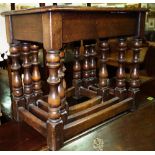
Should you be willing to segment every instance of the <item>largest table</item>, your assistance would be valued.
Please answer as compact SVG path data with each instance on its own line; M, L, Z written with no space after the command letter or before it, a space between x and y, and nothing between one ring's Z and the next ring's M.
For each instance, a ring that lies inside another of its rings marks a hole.
M106 39L109 38L120 38L120 48L124 48L126 45L122 37L134 36L137 38L134 44L134 49L135 53L134 58L134 68L132 73L131 92L136 93L139 88L139 77L137 67L137 61L140 48L139 38L143 38L144 33L145 17L146 9L136 9L110 8L78 7L43 7L34 9L6 12L2 14L5 15L6 21L7 39L11 46L10 50L12 58L12 70L13 72L12 77L13 103L13 110L16 120L21 119L17 117L21 115L26 122L47 137L48 146L50 150L55 150L60 148L64 141L63 136L67 139L71 138L75 133L79 133L90 127L94 126L98 123L103 121L103 117L107 119L121 112L130 108L130 104L133 99L131 97L113 106L109 107L109 111L105 109L102 109L94 113L92 109L89 116L87 109L84 109L83 112L87 112L88 116L84 116L80 115L80 119L66 124L67 118L67 110L68 110L65 99L65 86L63 81L64 75L64 71L62 63L60 61L60 57L64 57L56 50L62 50L63 45L74 41L95 39L96 40L105 40L100 44L101 50L101 58L100 62L102 63L99 76L99 91L93 92L93 96L90 90L83 88L82 91L91 98L98 94L100 98L104 98L108 91L107 84L107 73L105 65L106 59L105 53L103 53L109 49ZM31 105L33 97L41 94L41 84L37 57L38 49L38 45L31 45L33 70L31 79L31 63L29 57L30 53L29 42L43 44L44 49L47 51L46 58L47 65L49 69L49 77L47 81L50 86L50 92L48 96L48 104L43 103L47 105L48 111L47 113L37 109L36 105ZM20 50L22 51L24 72L23 85L19 72L20 67L18 60ZM87 67L87 57L85 60L83 79L86 83L90 80L88 75L91 71L85 70ZM44 117L47 122L42 121L28 111L30 109L38 113L39 111L39 116ZM75 90L80 89L78 88L79 82L79 73L76 73L74 77ZM121 66L120 71L117 78L124 77ZM75 60L77 64L74 71L80 72L78 71L80 63ZM21 42L23 46L16 45ZM92 71L94 77L94 67ZM95 97L92 103L95 103ZM95 108L97 109L97 105L94 105Z

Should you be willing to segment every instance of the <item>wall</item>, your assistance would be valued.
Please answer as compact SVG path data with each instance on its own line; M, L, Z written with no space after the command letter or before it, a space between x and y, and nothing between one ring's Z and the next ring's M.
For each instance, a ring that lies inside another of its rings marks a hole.
M9 47L6 39L6 35L5 22L5 18L4 17L0 15L0 61L2 61L3 60L1 56L1 54L2 54L8 51ZM9 4L5 3L0 3L0 13L4 11L6 11L10 10L10 4L8 3Z

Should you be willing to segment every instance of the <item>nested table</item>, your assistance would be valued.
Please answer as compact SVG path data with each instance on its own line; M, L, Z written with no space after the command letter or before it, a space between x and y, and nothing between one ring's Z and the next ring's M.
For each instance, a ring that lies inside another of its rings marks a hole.
M16 11L5 12L1 15L4 15L6 20L7 39L10 44L10 50L12 58L12 79L13 101L13 108L14 118L17 120L22 119L46 137L49 149L54 150L58 149L63 145L64 141L69 139L85 130L102 122L130 108L132 103L134 103L134 96L139 90L140 83L138 69L138 62L141 43L140 39L143 38L144 33L145 17L146 9L99 8L89 7L59 7L54 6L50 7L46 7L31 9ZM85 46L83 65L81 66L79 56L79 48L75 48L75 63L73 67L73 88L66 90L66 85L64 79L64 71L65 71L63 63L64 54L61 50L64 45L71 42L82 40L89 40L91 39L100 40L99 46L101 58L100 59L100 64L99 79L97 79L96 72L96 62L95 57L97 54L93 46ZM108 101L109 88L108 87L108 73L106 68L107 54L109 47L107 39L110 38L119 38L119 45L118 45L120 52L118 60L120 65L119 65L117 73L116 87L113 92L114 97ZM41 82L41 77L38 65L38 44L43 44L44 49L47 51L46 58L47 67L49 68L49 77L47 81L50 86L50 92L44 101L39 98L42 97ZM133 46L134 55L133 58L133 67L131 74L130 88L126 89L125 78L125 72L123 67L125 50L127 46L125 37L135 36L135 40ZM77 98L78 98L82 95L88 96L91 100L69 108L67 105L66 98L72 94L73 89ZM20 67L18 60L21 53L22 53L23 59L24 77L22 81L19 71ZM97 86L93 86L92 83L98 82ZM31 74L31 64L32 66L32 77ZM30 59L30 54L33 57Z

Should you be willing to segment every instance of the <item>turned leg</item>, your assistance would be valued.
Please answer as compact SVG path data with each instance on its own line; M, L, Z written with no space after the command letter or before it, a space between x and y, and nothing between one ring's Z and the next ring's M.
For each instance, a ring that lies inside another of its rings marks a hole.
M73 68L73 85L75 88L75 93L74 98L79 99L80 97L79 89L82 84L81 75L81 64L79 56L80 50L79 52L79 47L76 47L74 50L74 54L75 58Z
M39 98L37 97L42 96L42 92L43 93L41 89L42 88L41 81L41 77L39 69L38 52L39 54L39 46L33 44L32 46L31 44L31 48L30 46L32 53L32 63L33 67L32 74L33 86L33 90L35 97Z
M96 61L96 56L97 54L95 50L95 45L91 45L89 53L90 55L90 80L91 84L93 84L97 82L96 73L97 66Z
M136 94L141 90L139 89L140 85L139 71L138 66L139 68L139 60L140 48L142 44L141 40L137 38L137 39L134 40L133 51L133 66L130 73L130 81L129 96L130 96L134 98L134 102L132 110L135 110L137 105L135 104L135 100Z
M49 103L48 111L47 130L47 143L50 151L51 150L58 150L63 144L63 121L62 121L60 109L61 109L61 100L58 91L58 87L60 84L60 79L58 76L58 70L60 66L60 60L59 53L58 51L50 50L52 51L48 51L46 56L47 66L49 69L49 77L47 81L50 87L50 91L48 97L48 105Z
M108 94L109 90L108 92L108 81L109 81L108 77L108 73L106 65L107 59L107 53L109 50L109 48L108 41L106 40L102 41L101 41L99 45L100 54L101 56L100 63L99 78L99 87L100 89L98 90L98 94L103 96L103 100L106 100L108 96L109 92Z
M19 72L21 67L19 63L20 49L20 45L18 44L11 44L10 46L10 50L12 61L11 69L12 71L12 79L11 77L12 81L12 85L11 83L12 89L11 88L12 92L12 104L13 118L18 121L19 120L18 111L18 107L21 106L25 106L25 102L23 94L22 80L21 79L20 74Z
M30 55L30 44L28 43L22 43L22 47L23 63L22 65L24 69L24 76L23 80L24 86L24 94L26 101L26 106L28 109L28 105L32 103L33 93L32 79L30 71L31 66Z
M120 38L119 41L119 53L118 60L119 66L117 70L116 78L116 82L115 95L119 97L121 101L122 100L125 98L126 98L126 89L125 74L125 70L124 66L125 58L125 52L127 48L126 40L124 38Z
M83 84L83 86L87 88L89 86L90 82L90 68L89 55L90 57L89 52L89 47L91 46L85 45L84 48L84 58L82 68L82 76L83 80L82 78Z
M66 82L64 76L65 74L64 73L66 69L64 65L64 53L65 55L64 51L61 51L60 54L60 67L58 71L58 74L60 78L60 83L58 87L58 91L61 101L61 116L65 125L66 121L67 123L67 119L68 109L69 111L68 103L67 103L65 94L66 90Z

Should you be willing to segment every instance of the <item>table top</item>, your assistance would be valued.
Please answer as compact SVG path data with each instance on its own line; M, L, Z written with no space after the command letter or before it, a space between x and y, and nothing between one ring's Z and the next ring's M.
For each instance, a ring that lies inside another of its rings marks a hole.
M53 12L66 12L70 11L85 12L144 12L148 11L148 9L142 8L107 8L91 7L86 7L66 6L68 7L64 6L44 6L46 7L41 7L29 9L25 9L12 11L3 12L2 15L11 15L22 14L37 13L50 12L48 11Z

